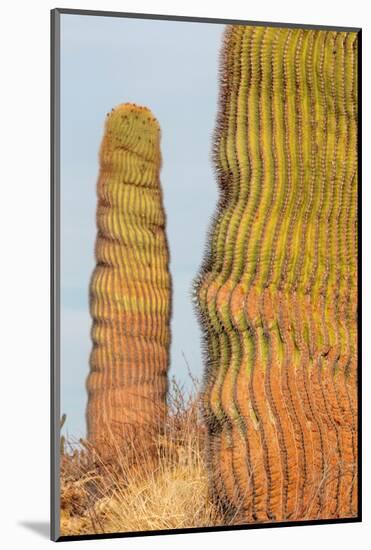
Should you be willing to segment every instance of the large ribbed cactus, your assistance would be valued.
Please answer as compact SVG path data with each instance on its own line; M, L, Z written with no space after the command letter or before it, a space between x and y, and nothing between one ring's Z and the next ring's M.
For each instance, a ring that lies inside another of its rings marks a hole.
M197 305L204 333L206 366L202 408L208 431L208 464L212 493L226 514L238 522L343 517L357 515L357 329L356 324L357 290L357 33L244 26L227 27L222 57L219 115L215 136L215 162L222 196L209 234L209 252L195 286Z
M96 266L90 282L90 310L93 320L91 333L93 347L90 358L90 372L87 380L88 398L87 415L88 439L101 450L114 439L120 443L131 442L135 437L144 445L162 428L166 407L167 375L169 359L169 325L171 297L168 248L165 230L165 220L159 176L161 160L160 151L160 127L149 109L132 104L121 104L108 115L100 151L100 171L97 188L98 194L96 256Z

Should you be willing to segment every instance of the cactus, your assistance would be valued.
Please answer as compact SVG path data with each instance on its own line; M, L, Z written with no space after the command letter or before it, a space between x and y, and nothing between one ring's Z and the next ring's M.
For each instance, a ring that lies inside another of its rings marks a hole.
M209 235L208 252L195 283L195 298L205 342L205 370L201 405L207 429L207 459L211 493L226 516L241 522L347 517L357 515L357 101L357 33L244 26L228 26L221 57L219 112L214 139L214 159L221 196Z
M87 419L88 441L104 453L113 441L121 445L130 444L136 439L145 446L161 429L166 411L167 373L169 361L171 286L168 249L165 231L165 219L159 175L161 165L159 124L148 109L134 104L121 104L107 115L104 135L100 150L100 172L98 181L97 236L95 249L96 265L90 283L90 312L93 320L91 334L93 345L90 357L90 370L86 384L88 392Z

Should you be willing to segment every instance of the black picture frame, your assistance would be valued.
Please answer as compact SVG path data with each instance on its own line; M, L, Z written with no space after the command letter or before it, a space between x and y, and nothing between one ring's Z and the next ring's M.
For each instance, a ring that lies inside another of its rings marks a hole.
M56 8L51 11L51 94L50 98L51 112L50 138L51 174L51 186L50 190L51 232L50 236L51 250L51 388L50 404L51 472L50 527L51 539L58 542L65 541L132 537L189 533L265 529L285 527L362 522L362 301L361 297L362 279L362 200L361 196L362 182L362 28L308 24L281 23L228 19L204 18L183 16L148 14L76 9ZM358 516L350 518L326 519L248 524L175 529L63 536L60 535L60 493L59 489L60 473L60 340L60 134L60 21L63 14L80 16L129 18L140 19L223 24L246 25L356 32L358 36L358 170L359 177L358 200L358 246L359 250L358 263Z

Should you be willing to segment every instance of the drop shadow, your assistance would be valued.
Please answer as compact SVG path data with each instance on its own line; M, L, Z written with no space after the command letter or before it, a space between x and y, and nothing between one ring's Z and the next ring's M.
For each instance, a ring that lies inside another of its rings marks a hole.
M27 521L21 521L17 523L23 527L30 530L39 535L43 538L45 538L49 539L50 537L50 526L49 522Z

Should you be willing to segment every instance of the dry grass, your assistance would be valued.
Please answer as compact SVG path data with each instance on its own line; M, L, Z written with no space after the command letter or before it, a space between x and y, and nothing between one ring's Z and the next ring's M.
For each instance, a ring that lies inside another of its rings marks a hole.
M204 460L204 431L199 419L196 386L198 381L194 381L194 389L188 397L180 386L173 379L169 399L169 413L164 433L155 443L155 456L133 447L130 452L123 452L115 445L111 460L103 459L85 442L80 442L77 447L64 442L65 451L61 458L61 535L96 533L128 532L212 526L224 523L209 497L207 476Z

